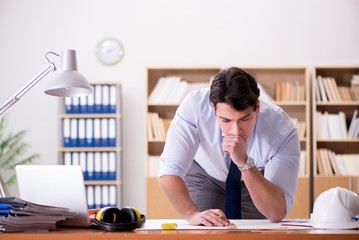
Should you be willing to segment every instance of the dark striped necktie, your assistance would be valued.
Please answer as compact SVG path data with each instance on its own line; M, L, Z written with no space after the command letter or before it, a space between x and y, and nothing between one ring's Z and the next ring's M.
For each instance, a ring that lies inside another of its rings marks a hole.
M229 172L226 180L225 199L225 214L228 219L241 219L241 171L239 170L237 165L231 160L231 162Z

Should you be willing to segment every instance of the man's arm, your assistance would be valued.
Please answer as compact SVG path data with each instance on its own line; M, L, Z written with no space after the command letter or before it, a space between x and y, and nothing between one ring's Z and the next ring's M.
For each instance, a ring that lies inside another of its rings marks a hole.
M278 222L282 220L286 215L286 202L284 192L272 183L266 179L264 177L256 167L249 169L242 172L242 177L248 190L251 197L255 206L262 214L272 222ZM230 154L232 159L237 166L242 167L247 160L248 156L245 150L246 148L246 143L241 137L237 136L229 136L224 138L222 145L223 151Z
M191 199L187 188L182 178L172 175L164 175L159 178L159 185L162 190L166 196L173 208L184 218L192 225L200 225L211 226L215 225L220 226L227 226L229 223L222 210L218 209L212 209L201 212L199 211Z
M283 192L277 187L269 181L265 179L258 169L255 167L242 172L242 177L248 190L253 202L258 210L272 222L278 222L282 220L286 215L286 205L285 196Z

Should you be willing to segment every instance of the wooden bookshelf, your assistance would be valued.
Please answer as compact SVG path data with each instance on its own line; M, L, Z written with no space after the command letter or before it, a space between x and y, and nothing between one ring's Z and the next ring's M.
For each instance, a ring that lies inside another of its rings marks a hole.
M310 163L310 149L311 139L309 134L311 130L310 122L310 87L307 67L296 66L278 67L241 67L246 71L256 78L257 81L274 100L276 99L276 91L275 87L278 82L297 84L304 86L305 94L305 99L290 101L286 100L278 101L274 101L275 104L281 107L293 118L295 118L302 122L306 122L306 132L305 136L300 138L301 150L305 152L306 157L305 168L305 175L299 175L296 192L294 199L293 207L286 217L287 218L309 218L310 210L310 187L309 183Z
M281 107L292 117L306 123L306 134L300 139L301 145L301 150L306 154L305 170L305 174L299 177L298 184L293 207L287 217L290 218L309 218L309 200L310 193L309 183L310 137L310 97L308 72L306 67L240 67L256 78L266 92L275 100L275 82L290 82L294 84L300 84L304 87L305 93L305 99L294 101L282 100L284 101L274 101L275 104ZM208 82L222 69L219 67L211 67L205 68L202 67L198 68L147 68L147 75L146 112L146 133L148 134L148 124L147 113L152 112L157 112L161 118L173 118L176 110L179 104L155 103L148 102L148 98L161 77L174 76L179 76L183 79L191 83L200 82ZM159 139L149 138L147 134L145 146L146 146L145 166L146 186L146 206L148 218L177 218L181 217L173 210L158 185L157 177L148 175L149 168L148 159L149 156L158 156L162 153L165 142L165 138Z
M318 197L320 193L334 187L339 186L346 188L355 192L358 192L357 185L358 187L357 180L359 175L359 171L356 175L349 175L343 176L339 175L329 176L323 176L320 172L318 159L319 153L318 149L328 149L336 154L359 154L359 138L350 139L350 138L333 139L330 137L318 137L317 132L319 127L325 124L323 119L319 120L316 116L317 112L332 114L338 114L341 110L345 115L347 127L353 115L355 109L359 109L359 102L357 98L350 101L344 101L339 97L340 100L335 102L330 100L326 102L317 96L320 91L320 86L317 82L318 76L325 78L333 78L337 86L350 88L350 85L352 77L359 74L359 66L316 66L313 68L312 79L312 121L313 143L313 151L312 155L313 163L313 180L314 184L313 194L314 200ZM335 126L339 129L341 127Z

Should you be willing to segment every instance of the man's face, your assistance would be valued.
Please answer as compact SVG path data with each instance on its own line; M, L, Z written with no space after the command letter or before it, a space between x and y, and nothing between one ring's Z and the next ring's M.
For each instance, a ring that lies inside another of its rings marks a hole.
M256 117L259 111L259 102L258 100L256 111L253 111L253 107L251 106L244 110L240 111L234 110L231 106L226 103L217 103L216 110L214 108L214 113L222 131L225 136L238 136L242 137L245 142L252 132Z

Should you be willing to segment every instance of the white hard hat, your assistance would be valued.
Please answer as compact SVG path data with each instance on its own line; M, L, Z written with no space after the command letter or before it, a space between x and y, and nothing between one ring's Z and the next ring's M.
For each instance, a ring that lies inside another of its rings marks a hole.
M327 190L320 194L316 200L313 208L313 212L311 215L311 222L312 226L316 228L335 229L345 229L358 228L359 226L358 222L359 210L359 196L355 193L344 188L338 187Z

